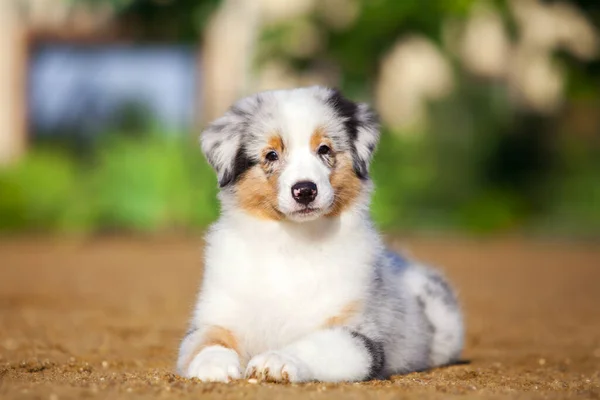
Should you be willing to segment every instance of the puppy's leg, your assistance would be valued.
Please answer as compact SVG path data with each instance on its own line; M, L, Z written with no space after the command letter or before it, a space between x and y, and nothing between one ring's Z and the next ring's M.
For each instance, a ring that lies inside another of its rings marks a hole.
M196 377L203 381L218 382L228 382L232 380L241 378L241 371L238 346L236 338L231 331L219 326L213 326L202 329L191 330L181 343L178 361L178 372L183 376L190 378Z
M439 271L421 266L414 268L403 277L409 289L415 297L431 333L430 356L430 366L438 366L450 364L459 359L463 347L464 337L464 327L463 318L456 294L446 279Z
M374 378L380 375L384 366L384 355L382 343L357 332L341 327L319 330L277 351L269 351L258 355L251 359L245 373L246 377L252 377L262 380L280 382L299 382L316 380L329 382L348 381L360 381Z

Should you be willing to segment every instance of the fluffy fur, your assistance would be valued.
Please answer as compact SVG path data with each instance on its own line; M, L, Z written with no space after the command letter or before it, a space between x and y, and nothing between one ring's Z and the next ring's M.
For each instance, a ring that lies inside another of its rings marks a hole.
M220 188L221 216L206 235L205 272L189 331L181 343L177 368L181 375L208 381L227 381L244 377L270 381L358 381L417 371L457 361L463 345L463 327L461 314L455 294L440 273L386 250L369 217L371 184L369 166L379 135L376 117L365 104L356 104L342 97L338 92L321 86L290 90L263 92L239 101L223 116L210 125L201 136L202 150L217 173ZM313 200L306 205L293 198L297 182L313 182L317 189Z

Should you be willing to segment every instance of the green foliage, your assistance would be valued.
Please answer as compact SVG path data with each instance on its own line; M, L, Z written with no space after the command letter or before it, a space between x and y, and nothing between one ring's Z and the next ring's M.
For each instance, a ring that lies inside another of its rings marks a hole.
M375 77L379 63L383 56L401 36L418 32L423 33L436 39L440 38L444 20L451 17L458 18L464 17L474 1L470 0L451 1L435 0L425 2L417 0L401 1L389 0L361 1L362 11L352 28L340 32L332 31L328 32L329 55L333 57L343 72L342 86L346 86L350 90L354 87L364 85L365 78L370 81Z
M90 159L83 162L73 156L54 149L34 148L20 164L0 172L0 230L33 230L78 232L116 230L151 232L167 229L187 229L202 228L216 218L217 208L216 192L217 188L213 172L205 162L196 145L181 139L181 135L154 134L146 137L136 138L119 135L111 135L101 142Z
M75 209L69 209L65 206L77 204L79 192L76 168L69 158L58 152L41 150L30 155L20 164L10 169L0 171L0 230L11 230L25 228L32 228L38 230L62 229L68 227L71 221L71 212Z
M418 33L426 35L436 41L441 41L442 31L448 19L464 19L476 0L432 0L428 1L410 0L358 0L360 10L356 21L346 29L332 29L318 12L304 17L319 29L323 36L321 51L302 59L288 53L288 37L293 34L296 25L303 22L299 19L285 22L271 26L263 31L257 61L259 65L266 60L271 58L284 59L292 65L301 69L326 60L333 63L341 73L340 86L351 97L364 97L375 78L382 58L398 39L406 35Z
M133 0L65 0L75 4L82 3L92 7L97 6L110 6L120 19L129 25L135 25L134 34L142 40L172 40L190 43L196 43L202 35L205 26L210 16L217 8L222 0L187 0L165 1Z
M373 216L378 225L387 230L402 231L457 230L476 233L496 232L515 228L525 221L519 198L513 192L491 182L487 182L484 177L476 173L473 166L479 163L482 157L481 148L473 147L456 151L457 142L447 142L445 151L456 156L461 154L460 160L456 159L454 163L438 155L444 138L425 135L421 133L403 134L384 132L372 169L372 174L376 185L372 209Z
M575 140L560 144L568 150L562 159L560 172L547 179L539 179L539 174L523 180L529 191L510 185L501 177L488 173L502 148L502 134L463 130L463 140L449 140L443 135L426 135L421 132L383 132L371 171L375 185L372 213L377 224L387 231L408 231L457 230L479 234L520 229L553 233L600 234L600 162L600 151L594 146L583 146ZM162 133L141 136L105 135L86 159L50 147L34 147L18 165L0 171L0 231L91 232L115 230L137 232L202 229L217 218L218 210L216 178L193 141L186 136ZM512 177L509 182L519 181Z
M448 98L431 105L433 126L424 132L384 132L373 166L373 175L377 184L373 212L376 221L384 228L394 230L424 230L457 229L478 234L507 231L535 226L545 218L544 210L552 208L557 198L544 195L547 190L562 185L554 180L559 153L552 152L552 135L537 133L548 130L546 121L527 115L514 114L507 106L506 92L492 83L472 82L464 76L456 91ZM578 175L577 171L565 172L565 177Z
M579 138L565 137L560 144L564 150L561 154L562 169L557 175L553 177L552 184L545 188L544 196L549 199L539 222L535 228L542 233L566 233L579 236L591 236L600 234L600 144Z
M100 146L97 159L97 167L91 171L91 180L92 192L98 194L93 200L98 222L107 227L121 229L131 229L143 231L152 231L167 227L185 227L189 225L203 225L210 219L216 205L212 200L216 196L214 179L206 166L193 161L193 156L187 147L193 144L174 139L168 136L156 136L144 139L142 144L136 139L112 138ZM197 187L202 181L203 187Z

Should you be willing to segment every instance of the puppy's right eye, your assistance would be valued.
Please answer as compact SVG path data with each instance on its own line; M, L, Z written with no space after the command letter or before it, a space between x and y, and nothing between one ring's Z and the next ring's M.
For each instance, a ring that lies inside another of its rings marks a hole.
M265 156L265 159L270 162L273 162L278 160L279 158L277 152L273 151L269 151Z

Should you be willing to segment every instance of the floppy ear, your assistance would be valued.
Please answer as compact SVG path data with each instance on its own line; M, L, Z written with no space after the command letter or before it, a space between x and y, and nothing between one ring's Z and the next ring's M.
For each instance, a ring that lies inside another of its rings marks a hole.
M360 103L357 105L356 118L358 122L357 135L355 142L356 159L354 164L355 168L360 170L359 177L363 175L368 178L369 167L380 136L379 121L377 114L365 103Z
M239 177L250 168L257 163L250 159L243 144L243 137L245 136L251 114L238 105L236 105L226 112L225 115L216 120L205 129L200 136L201 148L207 160L216 172L220 188L228 186L236 182Z
M343 97L338 90L333 90L327 102L344 121L344 126L349 138L351 146L353 161L353 167L357 176L361 179L368 179L370 163L380 137L379 126L379 121L375 112L365 103L355 103Z

